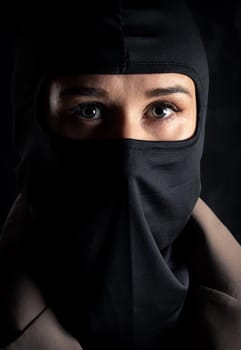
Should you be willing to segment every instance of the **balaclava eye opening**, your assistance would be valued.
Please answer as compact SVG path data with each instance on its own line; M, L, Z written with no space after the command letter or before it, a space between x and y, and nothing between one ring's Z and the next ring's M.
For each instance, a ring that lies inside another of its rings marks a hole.
M20 188L31 213L32 222L29 237L29 245L33 244L45 253L44 261L37 252L31 258L32 264L28 269L62 324L76 337L84 348L126 349L151 350L162 348L168 349L175 345L177 332L189 285L189 273L182 254L176 242L190 217L200 193L200 161L203 148L208 89L208 71L206 57L200 35L184 2L176 1L146 1L142 2L114 0L94 4L90 2L79 13L74 7L58 9L58 16L49 8L42 23L33 21L33 29L20 42L16 64L13 92L16 143L21 154L18 170ZM181 141L149 141L130 139L107 139L71 140L43 128L39 122L43 111L41 102L45 84L52 76L68 74L143 74L147 73L180 73L189 76L195 83L198 106L197 129L193 138Z

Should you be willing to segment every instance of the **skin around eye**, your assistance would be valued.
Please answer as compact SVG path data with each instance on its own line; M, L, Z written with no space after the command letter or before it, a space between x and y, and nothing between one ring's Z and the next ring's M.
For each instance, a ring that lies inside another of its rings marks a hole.
M81 103L71 108L70 111L68 111L67 115L78 118L81 118L89 120L93 120L101 118L103 114L104 107L100 103L94 102L96 103L91 102L87 102L85 103Z
M159 102L156 102L147 108L147 110L145 113L146 116L160 120L168 119L168 118L176 116L177 113L182 111L182 110L175 105L167 102L163 102L157 101Z
M48 112L46 116L49 127L67 138L79 139L98 138L130 138L142 140L172 141L183 140L191 137L195 133L197 119L195 85L191 78L181 74L169 73L157 73L155 74L120 75L111 74L103 75L82 75L64 76L50 82L47 96L48 100L47 106Z
M69 116L82 119L89 121L93 121L97 119L105 119L106 115L111 113L107 111L107 107L97 102L84 102L86 103L81 103L73 107L66 113L67 117ZM145 117L158 119L161 120L176 116L176 113L182 111L178 107L172 104L166 102L162 102L158 101L148 107L144 113Z

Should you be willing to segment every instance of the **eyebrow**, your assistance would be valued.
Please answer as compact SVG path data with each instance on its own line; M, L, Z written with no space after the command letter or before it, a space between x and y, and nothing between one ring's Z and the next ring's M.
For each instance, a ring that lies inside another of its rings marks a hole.
M180 93L188 95L191 97L192 96L189 90L180 85L176 85L172 86L163 88L158 88L149 90L145 92L146 97L154 97L163 96Z
M107 97L108 95L107 91L103 89L99 88L88 87L80 86L72 86L74 87L64 88L60 93L60 97L73 95L80 96L102 97ZM180 93L192 96L189 90L180 85L174 85L169 87L152 89L145 92L145 96L148 98L163 96Z
M74 95L99 97L107 97L108 95L108 94L104 89L88 87L74 86L72 87L63 89L60 94L61 97L69 95Z

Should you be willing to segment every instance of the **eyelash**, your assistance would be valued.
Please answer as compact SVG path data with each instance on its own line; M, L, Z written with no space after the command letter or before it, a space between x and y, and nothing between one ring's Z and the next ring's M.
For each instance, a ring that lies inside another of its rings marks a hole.
M97 107L100 109L101 113L102 114L106 112L106 106L99 102L90 101L92 102L87 102L81 103L71 108L67 114L73 117L76 117L80 119L80 118L84 120L89 121L98 120L102 118L89 118L78 115L78 111L82 106L82 108L90 106L93 107Z
M176 114L182 111L177 105L166 101L158 101L151 103L145 110L145 115L147 114L146 112L153 108L160 106L164 109L163 110L167 109L171 109L175 114L174 116L173 113L170 116L166 117L159 118L157 117L153 117L153 119L158 121L159 122L169 121L171 119L175 118Z
M78 118L87 122L93 122L101 120L103 115L108 113L107 107L103 104L99 102L93 101L89 102L87 102L81 103L71 108L67 113L68 117ZM153 117L153 119L158 121L159 122L169 121L171 119L175 118L176 114L182 111L182 109L175 104L171 103L168 101L156 101L147 106L145 110L144 109L145 118L146 116L148 111L150 111L152 107L153 108L160 106L164 109L163 110L167 109L171 109L174 113L174 117L172 112L171 115L167 117ZM94 118L90 118L79 115L78 115L80 108L84 108L86 107L90 107L95 108L97 107L100 111L100 117Z

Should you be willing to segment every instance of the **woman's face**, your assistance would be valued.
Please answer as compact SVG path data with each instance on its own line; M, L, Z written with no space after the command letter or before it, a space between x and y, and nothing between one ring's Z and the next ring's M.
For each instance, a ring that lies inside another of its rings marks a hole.
M194 134L196 126L196 98L194 81L186 75L173 73L149 74L115 75L111 74L101 75L78 75L64 76L51 81L48 88L48 105L47 122L50 128L63 136L74 139L111 138L129 138L142 140L173 141L188 139Z

